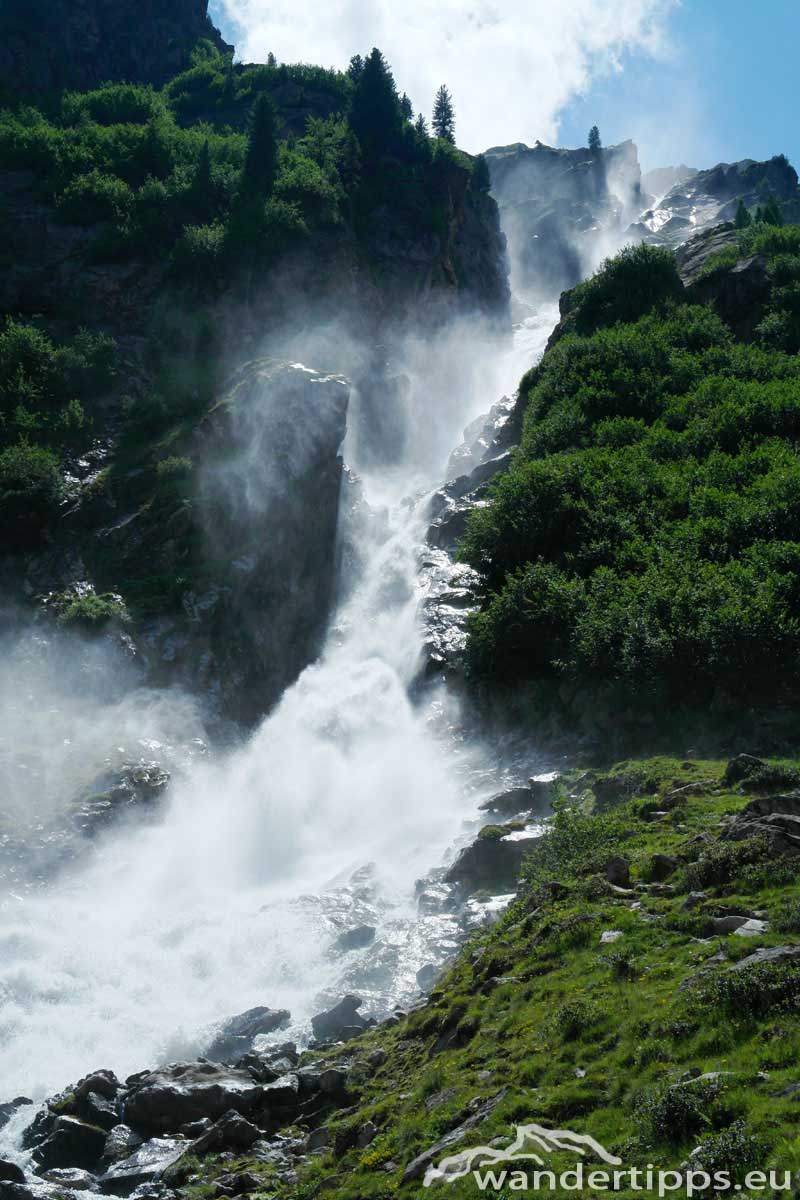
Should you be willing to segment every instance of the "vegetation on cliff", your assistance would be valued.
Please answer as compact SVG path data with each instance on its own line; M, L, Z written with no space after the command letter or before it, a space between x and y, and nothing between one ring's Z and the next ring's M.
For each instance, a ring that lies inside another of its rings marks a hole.
M795 447L800 428L800 360L795 353L800 272L800 228L758 226L743 231L732 262L747 254L765 255L771 294L753 343L739 342L713 309L688 303L670 252L645 246L626 250L568 297L562 335L519 387L525 410L523 441L511 469L497 484L490 502L473 513L461 552L485 580L485 604L472 623L468 661L475 676L514 680L570 679L582 683L620 684L641 698L707 699L714 693L777 696L795 689L800 659L800 508L800 470Z

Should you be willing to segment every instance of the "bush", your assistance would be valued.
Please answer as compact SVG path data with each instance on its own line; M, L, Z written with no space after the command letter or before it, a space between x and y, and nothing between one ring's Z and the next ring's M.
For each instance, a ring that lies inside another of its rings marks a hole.
M219 282L223 274L226 254L226 229L219 221L200 226L187 226L174 248L172 258L172 268L177 277L184 281L200 285Z
M578 332L586 334L617 323L634 321L665 301L681 299L683 291L674 256L669 250L643 243L624 248L617 256L606 261L594 277L574 289L570 295L570 310L574 315L575 325Z
M685 1083L659 1088L644 1094L638 1101L635 1112L636 1119L648 1144L655 1145L666 1144L679 1147L685 1140L712 1125L714 1105L722 1092L723 1086L720 1080Z
M90 630L98 630L115 617L124 616L125 610L121 598L113 594L99 595L92 594L72 600L59 615L59 623L68 626L80 626Z
M61 481L57 456L43 448L20 444L0 451L0 521L2 525L2 538L7 546L17 550L36 540L45 525L57 509L61 494Z
M151 86L125 83L116 84L108 83L95 90L84 93L65 93L62 103L62 115L65 125L75 125L87 119L104 126L130 123L145 124L152 119L162 117L166 111L164 102Z
M800 1010L800 965L776 962L752 965L736 970L727 970L717 974L711 980L700 983L698 994L699 1001L709 1006L721 1008L735 1019L750 1021L777 1013L797 1014Z
M58 200L56 210L59 217L64 221L87 225L105 221L124 221L130 212L132 201L131 188L122 180L110 175L106 175L95 169L88 174L79 176L70 182Z
M156 467L156 472L159 479L176 481L187 479L193 472L193 462L187 457L172 456L157 462Z

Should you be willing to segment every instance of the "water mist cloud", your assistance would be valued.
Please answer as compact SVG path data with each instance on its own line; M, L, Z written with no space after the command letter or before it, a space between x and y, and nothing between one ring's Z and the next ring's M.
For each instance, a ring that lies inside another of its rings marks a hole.
M391 0L343 0L323 6L300 7L285 0L219 0L219 8L236 27L238 55L245 61L264 61L270 50L282 61L310 61L344 67L351 56L379 45L391 63L399 89L407 91L417 109L429 114L436 88L445 80L454 95L459 143L472 152L517 140L554 142L561 110L573 97L587 90L594 78L621 69L621 58L627 51L658 55L666 46L666 21L677 0L563 0L558 6L547 0L476 0L468 6L461 0L444 0L436 5L418 0L399 6Z

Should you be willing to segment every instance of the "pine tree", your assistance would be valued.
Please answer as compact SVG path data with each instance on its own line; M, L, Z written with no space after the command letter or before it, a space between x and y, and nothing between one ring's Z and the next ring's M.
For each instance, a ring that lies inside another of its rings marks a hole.
M599 129L597 125L593 125L588 136L588 149L594 153L598 153L602 147Z
M347 71L348 76L353 82L357 82L364 70L364 60L360 54L356 54L351 59Z
M405 120L412 121L414 113L412 102L405 92L401 95L400 104L402 114Z
M274 53L270 51L267 56L267 66L272 67L277 67L277 59Z
M434 136L455 144L455 115L451 96L447 87L443 84L439 89L435 98L432 123Z
M763 213L763 218L764 222L771 225L780 226L784 225L784 217L779 205L774 195L770 195Z
M420 113L415 123L415 129L420 138L429 138L429 129L424 114Z
M735 228L740 229L749 227L752 222L752 218L741 197L737 207L735 218Z
M256 101L252 113L243 173L243 184L247 191L265 196L272 192L277 171L278 140L275 109L269 97L262 93Z
M361 146L365 158L370 159L395 149L399 141L403 122L400 103L392 73L379 49L374 48L363 65L363 69L357 79L350 114L350 124Z
M491 188L491 179L489 167L487 160L483 154L479 154L474 161L473 173L471 182L473 189L482 192L489 192Z

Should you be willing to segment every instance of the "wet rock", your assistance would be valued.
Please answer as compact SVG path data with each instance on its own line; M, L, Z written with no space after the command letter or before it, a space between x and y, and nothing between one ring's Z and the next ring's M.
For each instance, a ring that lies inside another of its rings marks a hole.
M186 1140L170 1138L155 1138L145 1142L129 1157L113 1165L100 1178L99 1183L102 1191L121 1196L127 1196L143 1185L154 1183L166 1169L176 1163L188 1148Z
M254 1041L257 1037L270 1034L286 1026L290 1020L290 1013L286 1010L274 1010L260 1005L227 1020L208 1048L207 1057L213 1061L228 1064L234 1063L251 1049Z
M480 804L478 809L506 818L510 818L530 811L533 798L530 786L526 787L516 787L497 794Z
M539 839L537 835L518 836L518 832L503 826L490 826L483 830L472 844L461 851L455 862L448 870L445 877L447 882L457 883L469 893L481 890L506 893L515 889L525 859Z
M415 977L418 986L423 993L429 992L433 987L441 972L434 964L428 963L418 970Z
M375 926L361 925L344 932L338 936L334 944L336 950L343 952L364 948L372 944L375 938L376 932Z
M55 1184L61 1188L73 1191L94 1191L97 1185L96 1177L87 1171L76 1168L55 1168L44 1173L43 1177L47 1182Z
M80 1103L80 1114L88 1123L99 1126L107 1131L111 1131L119 1122L119 1113L117 1104L113 1101L106 1099L97 1093L92 1091L85 1095Z
M200 1155L223 1150L249 1150L262 1135L257 1127L236 1111L231 1110L208 1128L193 1142L189 1153Z
M107 1070L99 1070L83 1078L76 1086L74 1090L76 1101L82 1101L92 1093L108 1101L114 1100L123 1087L114 1072Z
M0 1182L25 1184L25 1175L21 1168L15 1163L8 1160L0 1159Z
M97 1164L103 1154L106 1138L106 1131L70 1116L57 1116L54 1120L49 1135L33 1150L33 1158L40 1171L56 1167L75 1167L90 1170Z
M107 1166L112 1163L128 1158L132 1153L142 1145L143 1139L126 1124L118 1123L109 1133L104 1146L102 1157L102 1162Z
M140 1077L127 1096L124 1107L124 1121L135 1129L155 1133L171 1132L190 1122L207 1117L217 1119L232 1108L246 1115L258 1105L263 1091L248 1072L207 1062L177 1063Z
M360 1032L368 1026L368 1020L359 1014L358 1009L363 1005L363 999L353 995L347 995L332 1008L314 1016L311 1023L314 1036L319 1042L343 1040L344 1031L356 1029Z
M37 1200L33 1192L28 1187L18 1183L0 1181L0 1200Z
M608 861L605 870L605 875L608 882L617 887L626 888L630 887L630 860L622 856L615 856Z
M261 1101L264 1107L270 1111L296 1107L300 1090L300 1080L297 1074L291 1073L283 1076L273 1082L267 1084L263 1087Z
M32 1105L33 1101L26 1097L18 1097L10 1101L0 1104L0 1129L2 1129L21 1107Z

